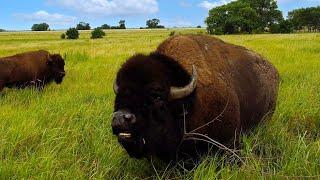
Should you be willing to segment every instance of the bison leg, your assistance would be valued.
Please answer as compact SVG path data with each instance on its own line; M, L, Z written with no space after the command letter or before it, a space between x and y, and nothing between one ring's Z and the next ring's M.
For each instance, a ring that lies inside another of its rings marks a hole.
M45 85L44 82L44 81L37 79L39 80L36 80L35 86L38 91L42 91L43 90Z

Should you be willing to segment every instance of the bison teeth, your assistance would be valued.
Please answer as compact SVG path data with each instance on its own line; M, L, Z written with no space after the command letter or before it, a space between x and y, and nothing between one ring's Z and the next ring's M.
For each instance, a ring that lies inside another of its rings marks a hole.
M124 138L131 138L131 133L119 133L119 137Z

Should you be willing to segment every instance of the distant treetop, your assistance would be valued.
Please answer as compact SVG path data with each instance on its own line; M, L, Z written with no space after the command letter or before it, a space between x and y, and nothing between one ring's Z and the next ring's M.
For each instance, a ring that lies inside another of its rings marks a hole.
M146 21L147 28L154 28L152 29L157 28L166 28L164 26L160 25L158 24L160 24L160 20L156 18L152 19Z
M101 29L110 29L111 27L111 26L107 24L103 24L101 27Z
M119 23L119 29L126 29L125 20L120 20Z
M41 23L39 24L33 24L33 26L31 28L32 31L48 31L49 29L49 25L46 23Z
M89 23L83 22L79 22L81 23L77 24L76 29L79 30L90 30L91 28Z

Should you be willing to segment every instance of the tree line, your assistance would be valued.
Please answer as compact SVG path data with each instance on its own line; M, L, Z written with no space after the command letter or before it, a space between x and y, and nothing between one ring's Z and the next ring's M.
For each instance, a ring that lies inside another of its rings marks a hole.
M116 26L112 26L107 24L104 24L99 27L95 28L95 29L99 28L100 29L126 29L126 21L124 20L120 20L118 24L120 25ZM165 28L165 26L161 25L160 24L160 20L156 18L148 20L146 22L146 28L156 29L154 28ZM50 30L49 27L50 26L46 23L42 23L38 24L33 24L33 26L31 28L32 31L46 31ZM91 27L89 23L85 22L80 22L76 25L75 29L78 30L91 30Z
M304 8L294 10L288 13L288 18L292 25L295 30L302 31L306 30L309 32L320 32L320 6L316 7Z
M209 11L209 15L204 22L207 24L207 29L210 34L218 34L255 33L269 32L274 33L290 33L295 30L299 30L308 29L308 31L319 31L320 15L320 7L306 8L297 9L292 11L288 13L288 19L284 19L282 12L278 9L277 0L237 0L221 6L214 8Z

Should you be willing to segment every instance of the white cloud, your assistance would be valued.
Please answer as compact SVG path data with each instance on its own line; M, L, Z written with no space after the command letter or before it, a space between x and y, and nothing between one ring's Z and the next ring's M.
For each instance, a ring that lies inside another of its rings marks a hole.
M218 1L213 2L205 1L201 2L199 5L199 7L205 8L205 9L209 10L215 7L223 5L228 3L232 1L235 1L233 0L220 0Z
M64 15L56 13L51 14L45 11L41 10L30 14L22 13L15 14L14 16L20 20L26 21L37 22L45 22L51 25L58 24L68 24L73 23L76 19L75 17L69 16Z
M49 0L49 3L56 4L69 9L78 11L80 13L84 13L90 15L110 16L121 15L132 15L151 14L158 13L159 9L157 0Z

